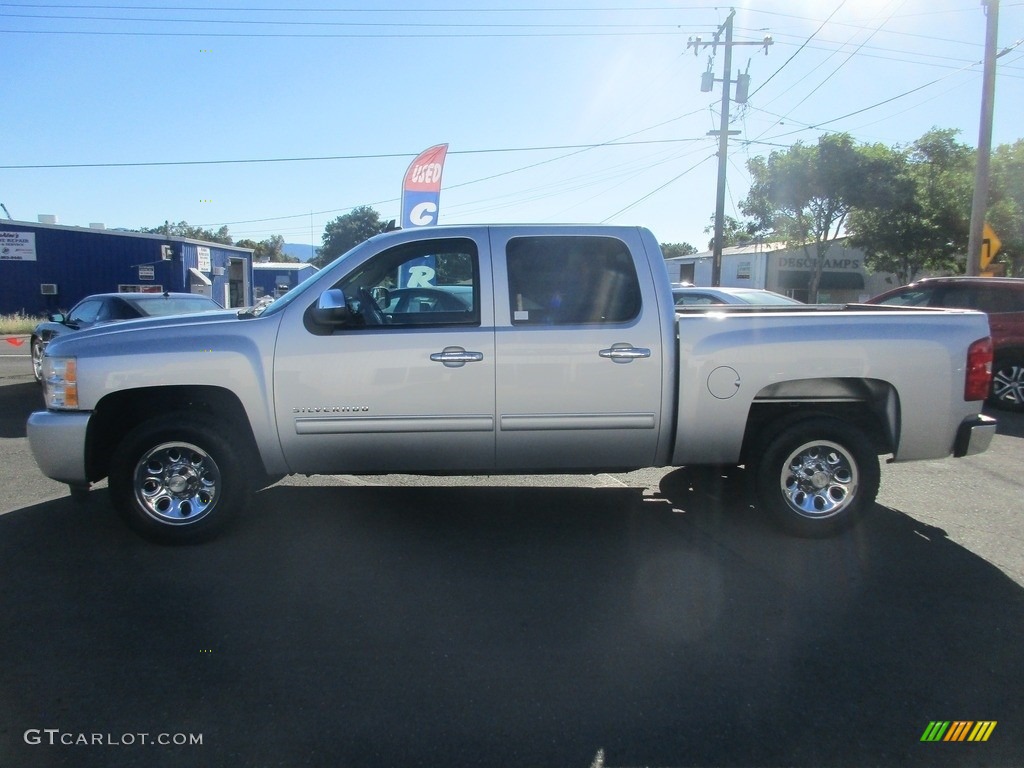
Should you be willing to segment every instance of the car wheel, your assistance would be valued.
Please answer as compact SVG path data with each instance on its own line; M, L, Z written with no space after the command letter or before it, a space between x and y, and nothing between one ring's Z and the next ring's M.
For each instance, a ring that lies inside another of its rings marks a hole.
M1008 355L997 358L993 366L993 375L991 395L989 399L990 404L1001 409L1020 412L1024 410L1024 355Z
M213 420L179 413L154 418L133 429L119 445L112 456L109 477L110 495L115 508L130 526L145 537L166 543L185 543L205 540L221 529L235 513L247 503L252 489L245 477L240 457L246 453L224 437L233 433L228 426Z
M30 344L30 351L34 377L38 383L42 383L42 371L43 345L41 340L33 335Z
M855 523L873 504L879 488L880 476L878 457L868 439L861 430L831 417L818 417L803 420L783 430L767 441L756 462L755 473L758 500L787 531L803 537L819 537L831 535Z

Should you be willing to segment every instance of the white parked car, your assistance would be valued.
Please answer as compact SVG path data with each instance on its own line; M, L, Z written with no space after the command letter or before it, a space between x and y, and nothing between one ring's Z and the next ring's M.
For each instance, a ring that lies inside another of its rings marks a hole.
M675 307L695 307L719 305L799 305L800 301L768 290L738 287L713 287L682 286L674 284L672 290Z

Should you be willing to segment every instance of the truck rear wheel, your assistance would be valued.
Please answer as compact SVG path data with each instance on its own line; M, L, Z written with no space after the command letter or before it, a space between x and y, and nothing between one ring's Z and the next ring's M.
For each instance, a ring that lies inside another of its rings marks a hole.
M233 434L230 429L214 420L179 413L153 418L134 428L119 445L112 456L109 477L109 490L114 507L131 527L147 538L168 543L194 542L211 537L245 504L251 489L246 481L239 457L245 452L232 444L223 436Z
M787 531L803 537L821 537L831 535L853 524L872 506L877 495L880 479L878 456L862 431L837 419L818 416L798 422L768 440L756 461L755 472L758 500Z

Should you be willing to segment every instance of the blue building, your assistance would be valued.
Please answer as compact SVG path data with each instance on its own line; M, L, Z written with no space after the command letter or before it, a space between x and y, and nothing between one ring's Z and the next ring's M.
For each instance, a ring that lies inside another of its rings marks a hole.
M30 315L42 315L68 309L86 295L109 292L186 292L207 295L225 307L242 307L254 304L251 249L170 236L104 229L99 225L80 227L2 220L0 224L0 314L24 313Z
M257 300L264 296L277 298L316 272L318 268L311 264L291 262L258 262L253 264L255 295Z

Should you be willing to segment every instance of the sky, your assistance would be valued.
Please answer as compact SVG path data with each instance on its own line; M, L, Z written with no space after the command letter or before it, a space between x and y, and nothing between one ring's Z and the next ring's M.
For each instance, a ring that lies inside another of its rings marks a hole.
M39 214L55 215L60 225L141 228L182 220L257 241L279 234L288 242L319 244L326 223L360 205L371 205L385 219L398 218L403 174L415 155L434 144L448 143L438 223L602 223L646 226L664 243L683 242L706 248L716 200L717 144L725 52L706 47L734 8L734 41L756 44L734 46L732 75L750 73L748 103L731 105L725 213L737 217L750 183L746 161L831 132L848 132L857 142L907 146L933 127L958 129L963 143L978 146L986 23L982 0L744 0L731 6L657 0L383 0L298 0L291 9L281 0L167 0L35 2L0 3L3 119L0 123L0 200L14 220L36 221ZM1000 0L993 145L1024 139L1024 0ZM710 67L717 79L712 92L701 92L701 74Z

